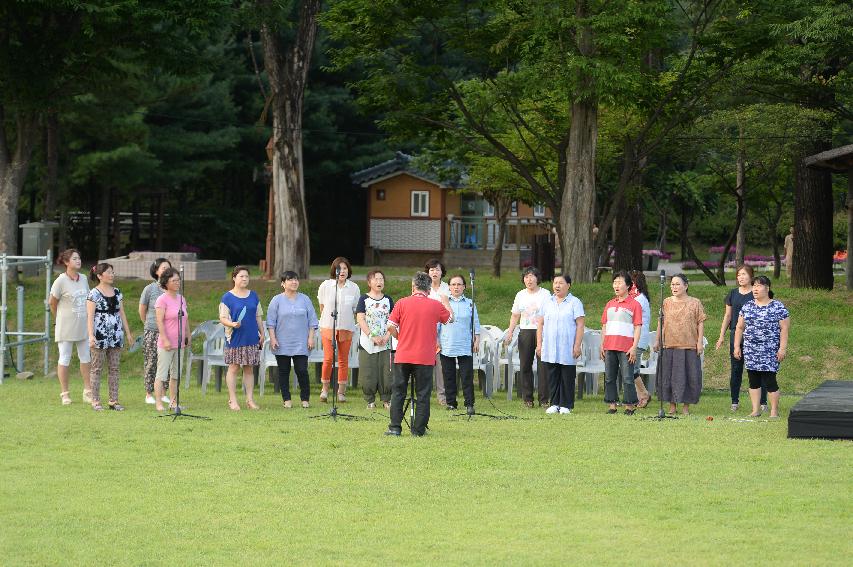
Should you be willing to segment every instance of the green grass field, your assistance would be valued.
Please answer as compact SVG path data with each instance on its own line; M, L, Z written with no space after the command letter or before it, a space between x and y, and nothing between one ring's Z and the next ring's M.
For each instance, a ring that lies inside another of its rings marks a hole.
M354 391L344 409L370 419L354 422L307 419L329 408L316 402L316 387L310 409L285 410L271 390L261 399L261 412L228 412L226 394L210 389L205 397L195 383L181 395L190 412L212 417L210 421L158 419L143 401L140 353L123 356L121 398L128 411L95 413L80 401L80 377L72 377L73 406L60 406L56 380L41 377L38 347L27 348L27 369L37 371L33 381L8 380L0 388L0 562L4 565L69 565L103 563L124 565L385 564L731 564L844 565L853 551L853 477L853 446L848 442L787 440L786 416L798 396L828 378L850 379L853 302L849 293L778 289L776 294L792 311L790 353L780 372L783 420L745 419L745 410L732 417L726 388L728 353L706 355L706 391L691 417L661 422L641 418L656 413L651 407L632 417L605 415L601 396L584 398L571 416L546 416L539 410L524 410L500 392L494 401L498 409L521 419L500 421L454 417L434 403L429 436L386 438L387 413L367 410ZM518 278L479 278L477 294L483 322L505 327ZM187 291L192 323L215 317L217 300L227 283L189 283ZM702 299L710 316L706 333L712 344L719 330L724 290L698 285L691 292ZM574 286L595 328L610 291L607 283ZM41 307L36 281L28 281L28 321L37 322ZM132 314L143 282L120 282ZM252 285L267 303L277 286L255 281ZM395 280L388 291L398 298L409 285ZM313 298L318 282L306 282L302 289ZM478 396L478 410L496 412L489 403Z

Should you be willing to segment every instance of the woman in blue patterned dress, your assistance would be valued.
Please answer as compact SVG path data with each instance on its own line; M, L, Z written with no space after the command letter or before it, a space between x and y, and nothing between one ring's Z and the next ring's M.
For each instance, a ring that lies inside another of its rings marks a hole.
M790 323L788 311L781 302L773 299L770 279L764 275L754 278L752 287L753 299L744 305L739 316L734 343L734 357L743 360L749 376L749 392L753 410L749 417L757 417L762 414L759 404L762 385L766 388L770 407L770 418L779 418L779 389L776 377L780 363L786 355Z

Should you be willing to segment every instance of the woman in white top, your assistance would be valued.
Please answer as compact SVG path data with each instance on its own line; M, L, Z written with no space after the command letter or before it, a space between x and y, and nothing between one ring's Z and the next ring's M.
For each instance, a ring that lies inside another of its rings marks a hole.
M442 280L446 273L444 265L437 259L429 259L424 266L424 270L430 277L431 281L431 285L429 293L429 298L442 302L442 296L449 298L450 294L450 289L448 283ZM444 380L440 357L439 353L441 349L437 341L436 348L436 361L433 372L437 398L440 405L446 406L446 397Z
M520 362L520 395L525 406L531 409L534 405L533 398L533 373L532 369L536 346L536 336L538 320L538 313L544 304L551 296L549 291L540 287L541 273L536 267L529 266L522 271L522 281L525 287L516 294L511 310L511 316L504 343L505 347L510 345L516 327L520 328L517 345ZM538 394L538 399L540 407L550 407L550 391L548 377L541 360L537 356Z
M323 355L320 401L327 402L332 373L334 355L333 332L334 326L337 343L337 360L338 372L337 377L338 387L337 394L339 402L345 402L349 354L353 333L356 328L355 313L361 291L355 283L349 280L352 274L350 261L344 257L336 257L331 265L329 278L319 286L317 298L321 312L319 326L324 356ZM336 307L338 314L336 324L332 315Z
M82 263L80 253L71 247L58 255L58 263L65 265L65 272L59 275L50 289L49 305L56 322L55 327L55 337L59 350L57 373L61 388L60 394L62 405L68 405L72 403L69 392L69 369L73 350L76 346L83 383L83 401L91 404L90 367L91 357L88 339L86 299L89 292L89 287L86 277L81 276L79 272Z

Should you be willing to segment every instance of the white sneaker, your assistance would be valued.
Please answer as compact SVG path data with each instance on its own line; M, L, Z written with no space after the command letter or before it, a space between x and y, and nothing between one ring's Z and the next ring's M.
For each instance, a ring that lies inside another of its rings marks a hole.
M562 414L570 414L572 413L571 409L564 407L560 407L559 409L559 413Z
M156 401L153 395L148 394L145 399L145 403L151 405L155 405Z
M170 399L168 396L164 395L161 399L162 402L168 404L170 403Z
M547 414L555 414L559 412L560 411L560 407L556 405L553 405L549 407L545 410L546 415Z

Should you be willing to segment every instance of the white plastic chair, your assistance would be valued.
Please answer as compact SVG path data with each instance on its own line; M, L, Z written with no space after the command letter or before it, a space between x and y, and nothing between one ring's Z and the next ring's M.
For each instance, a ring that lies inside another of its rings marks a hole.
M206 356L203 373L202 384L202 392L206 393L212 367L216 366L221 367L228 367L224 362L224 355L225 337L224 326L218 324L216 329L206 342L205 351L206 349Z
M590 393L594 395L598 395L598 374L603 374L605 370L604 361L600 360L601 337L601 330L585 329L582 341L582 352L581 357L576 367L576 372L578 379L586 393ZM591 376L591 382L587 383L586 376Z
M196 361L200 361L199 380L201 381L206 360L207 354L206 348L208 340L215 331L217 326L221 324L216 320L209 320L201 323L191 333L189 346L185 349L186 355L186 359L184 365L184 382L183 387L186 388L190 381L192 364ZM203 341L201 352L197 353L193 352L192 347L193 341L200 337L202 337Z
M656 339L656 331L649 332L649 348L647 356L645 359L641 359L641 365L640 372L641 376L647 376L647 389L651 395L655 395L656 376L659 353L651 349Z
M271 368L277 368L277 360L271 349L271 343L268 331L266 327L264 328L265 338L260 359L258 378L259 386L259 394L263 397L265 388L265 383L268 373ZM273 378L273 383L275 383Z

